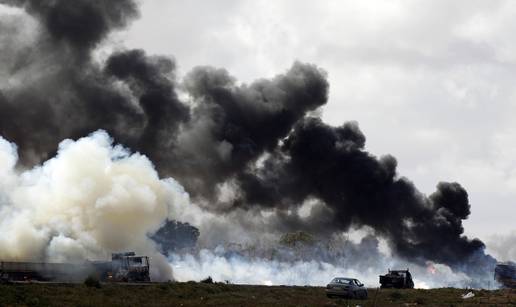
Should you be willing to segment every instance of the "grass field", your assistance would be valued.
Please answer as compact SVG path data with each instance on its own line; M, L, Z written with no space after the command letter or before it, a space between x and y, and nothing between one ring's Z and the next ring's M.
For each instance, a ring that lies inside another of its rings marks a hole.
M0 306L354 306L379 306L383 307L390 306L516 306L516 290L474 291L475 297L465 300L460 296L469 291L462 289L403 290L369 289L369 300L327 299L323 288L317 287L259 286L243 285L207 284L188 282L190 283L169 283L145 285L102 284L101 288L89 287L82 284L6 284L0 285Z

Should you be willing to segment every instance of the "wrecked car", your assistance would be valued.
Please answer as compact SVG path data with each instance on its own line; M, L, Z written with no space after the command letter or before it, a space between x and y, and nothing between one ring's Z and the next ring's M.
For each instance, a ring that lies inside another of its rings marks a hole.
M381 288L396 288L401 289L405 288L410 289L414 288L414 283L411 274L408 269L406 270L391 270L389 269L387 274L379 276Z

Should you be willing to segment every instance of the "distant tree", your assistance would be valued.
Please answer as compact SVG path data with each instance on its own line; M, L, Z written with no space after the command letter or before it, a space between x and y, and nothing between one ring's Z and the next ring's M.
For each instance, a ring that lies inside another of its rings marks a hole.
M182 249L194 247L196 244L200 233L198 229L188 223L183 223L178 221L173 220L169 220L150 238L160 245L163 253L167 255L171 252L175 252Z
M306 232L300 231L296 232L293 232L282 235L279 242L283 245L287 247L296 248L294 247L310 246L314 245L316 242L315 238L310 234Z

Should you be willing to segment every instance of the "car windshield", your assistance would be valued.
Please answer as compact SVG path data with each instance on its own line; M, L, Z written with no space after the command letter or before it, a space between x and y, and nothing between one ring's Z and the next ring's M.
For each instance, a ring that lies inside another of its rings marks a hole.
M352 280L347 278L334 278L331 283L346 284L351 284Z

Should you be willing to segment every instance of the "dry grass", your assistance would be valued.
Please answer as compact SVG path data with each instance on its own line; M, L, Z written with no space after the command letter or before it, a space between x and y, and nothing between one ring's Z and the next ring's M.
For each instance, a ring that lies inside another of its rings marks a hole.
M394 306L516 306L516 290L506 290L488 291L484 290L474 291L475 297L465 300L460 296L469 291L462 289L452 289L448 288L427 290L385 290L369 289L369 300L327 299L323 288L317 287L258 286L190 283L169 283L142 285L103 284L101 288L90 287L80 284L10 284L0 285L0 306L198 306L202 305L213 306L366 306L379 306L383 307Z

